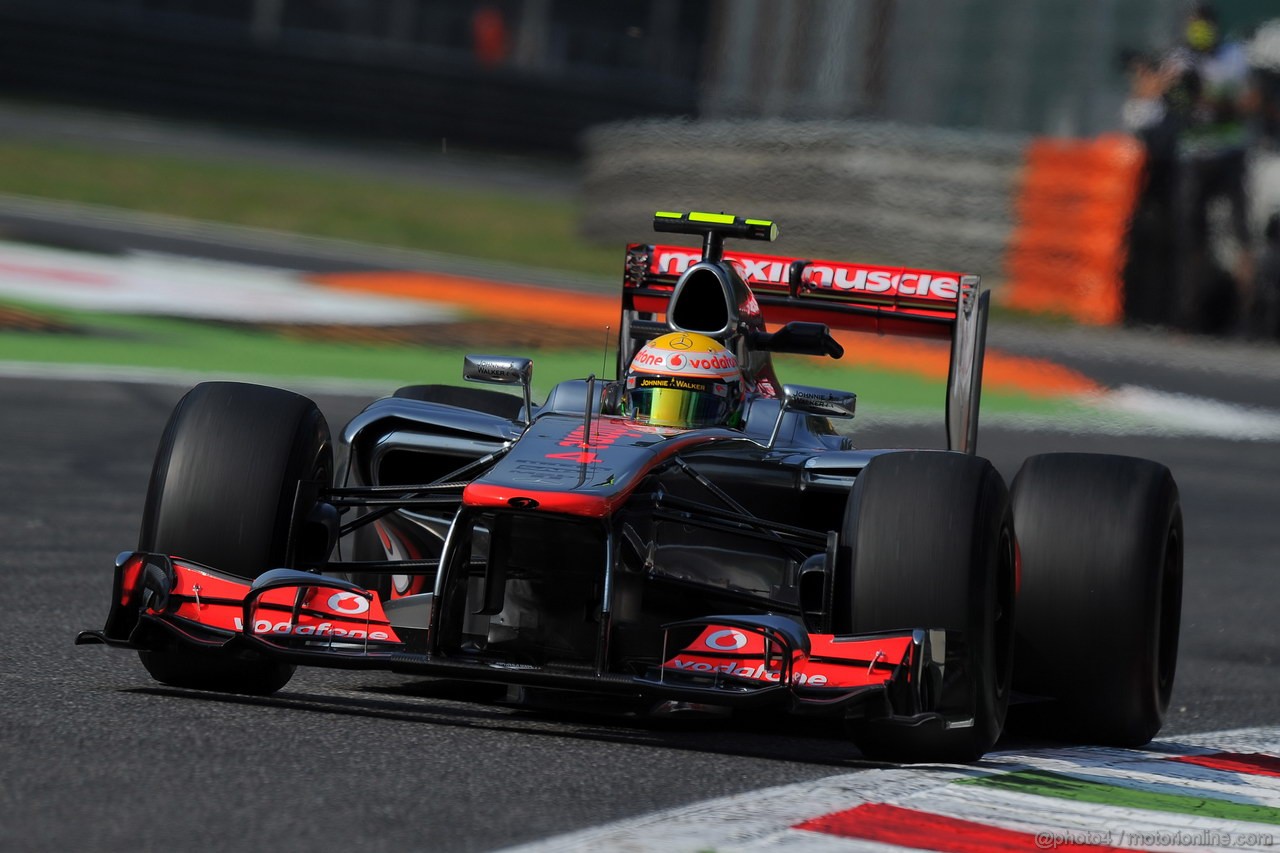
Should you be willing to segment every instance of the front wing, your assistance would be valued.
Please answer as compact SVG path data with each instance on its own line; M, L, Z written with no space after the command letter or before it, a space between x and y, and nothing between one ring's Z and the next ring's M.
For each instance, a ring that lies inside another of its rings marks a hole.
M728 707L774 707L801 713L874 720L912 726L924 724L964 725L972 718L963 707L946 708L939 700L949 669L961 668L963 639L954 632L921 629L850 636L810 633L794 618L770 614L715 615L667 624L653 663L629 672L592 671L577 667L536 666L514 660L429 652L427 637L435 611L431 593L383 605L378 594L343 579L288 569L271 570L252 582L178 557L128 551L117 557L111 611L103 630L81 632L76 641L148 650L174 644L252 654L293 663L356 669L382 669L413 674L603 694L654 702L681 701Z

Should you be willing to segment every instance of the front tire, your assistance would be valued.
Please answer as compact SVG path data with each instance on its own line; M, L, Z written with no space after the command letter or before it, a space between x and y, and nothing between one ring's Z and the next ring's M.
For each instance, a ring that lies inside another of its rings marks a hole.
M1149 460L1119 456L1062 453L1029 457L1013 482L1013 508L1022 561L1014 684L1019 691L1056 700L1019 707L1014 716L1020 730L1057 739L1129 747L1144 745L1160 730L1169 702L1176 668L1183 570L1183 524L1178 489L1168 468Z
M847 628L853 633L922 628L961 631L965 648L960 678L949 671L939 698L943 705L972 711L971 726L906 726L870 721L854 728L854 740L866 757L897 761L973 761L991 749L1001 734L1008 706L1011 671L1015 569L1013 527L1007 490L998 472L984 459L957 453L903 452L877 456L856 478L844 521L844 540L850 544L850 616Z
M288 391L243 383L211 382L197 385L178 402L165 428L154 463L139 537L139 550L182 557L250 580L271 569L288 565L290 555L298 553L315 558L324 547L324 535L306 536L302 519L293 515L299 481L312 481L327 485L332 481L332 448L327 423L313 401ZM182 687L262 694L278 691L291 677L295 667L253 655L168 645L139 653L146 669L159 682ZM293 544L289 540L290 529L298 533Z

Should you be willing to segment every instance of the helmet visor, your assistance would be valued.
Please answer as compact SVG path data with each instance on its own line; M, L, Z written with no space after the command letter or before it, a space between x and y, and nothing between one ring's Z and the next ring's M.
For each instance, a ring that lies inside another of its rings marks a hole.
M697 428L722 424L728 413L728 400L725 395L712 392L670 387L643 387L630 390L629 395L630 414L635 420L657 426L684 428Z

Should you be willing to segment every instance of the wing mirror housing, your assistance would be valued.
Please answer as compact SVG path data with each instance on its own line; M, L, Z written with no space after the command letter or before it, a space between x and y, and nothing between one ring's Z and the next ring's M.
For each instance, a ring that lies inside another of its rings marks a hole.
M784 385L782 402L779 408L779 413L767 446L772 449L776 443L784 417L789 411L822 417L841 419L850 419L855 416L856 406L856 393L807 386L795 385Z
M784 385L784 393L783 410L794 411L819 416L841 419L849 419L855 417L856 407L856 393L807 386L795 385Z
M524 406L524 424L529 425L532 416L531 397L531 384L533 369L533 359L518 357L468 354L464 357L463 378L467 381L499 385L518 385L522 387Z
M756 332L751 335L749 347L762 351L821 356L826 355L839 360L844 354L844 347L831 336L828 325L812 322L794 321L788 323L773 333Z

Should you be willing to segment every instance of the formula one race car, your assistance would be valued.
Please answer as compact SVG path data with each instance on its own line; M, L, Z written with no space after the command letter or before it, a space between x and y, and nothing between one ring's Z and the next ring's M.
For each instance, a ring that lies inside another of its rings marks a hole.
M1182 523L1177 487L1165 466L1135 458L1079 454L1038 455L1025 462L1010 491L991 463L975 455L988 297L976 276L725 251L724 239L774 240L774 223L719 214L662 212L654 230L700 235L702 250L640 244L627 246L615 380L573 379L555 385L540 406L531 399L532 362L524 357L468 356L463 378L515 389L414 385L370 405L343 429L335 455L326 421L312 401L281 389L226 382L198 384L176 407L160 440L136 551L119 555L107 626L77 639L136 649L155 680L180 687L269 694L284 686L298 663L504 684L512 701L602 699L653 714L763 709L840 718L864 755L897 760L973 760L997 742L1012 695L1031 704L1027 719L1051 736L1122 745L1145 744L1161 726L1175 670L1181 597ZM951 363L946 395L947 451L860 450L832 423L855 416L853 393L779 384L770 353L841 357L832 327L950 339Z

